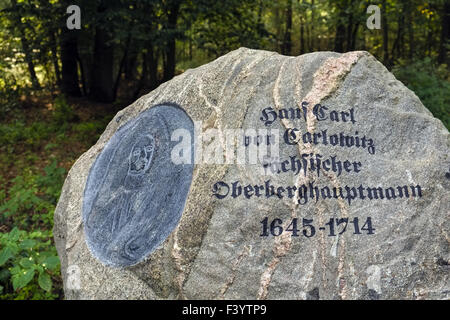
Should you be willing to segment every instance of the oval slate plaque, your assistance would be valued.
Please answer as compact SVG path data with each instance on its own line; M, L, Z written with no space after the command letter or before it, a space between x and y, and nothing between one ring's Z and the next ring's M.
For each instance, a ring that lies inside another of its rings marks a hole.
M177 225L182 214L192 179L193 163L175 165L171 159L171 151L179 141L171 141L172 132L177 129L186 129L193 138L194 126L189 116L179 106L172 104L162 104L150 108L120 128L110 139L90 169L84 193L83 218L87 244L93 255L106 265L121 267L135 265L147 257L167 238ZM193 159L193 148L191 144L191 159Z

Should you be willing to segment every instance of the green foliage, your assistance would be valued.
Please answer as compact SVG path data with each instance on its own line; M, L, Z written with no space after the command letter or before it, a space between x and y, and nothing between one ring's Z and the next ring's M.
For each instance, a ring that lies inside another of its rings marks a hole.
M69 105L63 96L59 96L54 101L53 107L50 120L35 121L27 124L21 115L23 115L23 111L16 110L14 118L7 123L0 123L0 162L6 163L11 161L11 154L16 153L19 149L26 154L41 148L44 142L49 142L44 149L48 151L57 146L66 142L68 132L75 126L77 132L79 128L75 123L79 119L72 106ZM86 138L92 141L93 135L97 134L105 125L103 121L93 122L85 122L81 126L92 126L92 131L85 128L80 129L82 130L81 140ZM54 137L56 141L50 142ZM24 153L21 158L24 159Z
M197 20L193 25L191 33L198 47L206 51L210 56L218 57L241 46L253 48L262 48L268 45L269 35L262 22L261 14L258 13L259 6L258 2L249 0L231 0L222 2L212 2L203 3L200 1L197 5L198 15L196 16Z
M0 174L7 175L11 168L20 174L7 178L0 176L0 299L56 299L61 297L62 293L59 262L52 239L53 215L67 171L57 164L66 161L73 161L78 154L67 153L67 144L79 144L85 148L89 147L104 129L111 116L101 116L93 120L80 123L73 123L78 118L73 107L67 103L64 97L60 96L54 101L52 110L43 112L46 117L33 122L27 121L23 109L15 109L14 116L0 124ZM48 163L43 168L39 168L44 163ZM1 233L10 229L9 233Z
M19 99L20 95L15 79L8 73L3 70L0 65L0 106L1 104L0 113L0 117L5 117L6 114L19 106Z
M0 285L2 290L0 292L0 299L56 299L59 295L58 289L53 287L53 279L60 277L60 264L55 249L50 240L52 236L51 231L38 231L28 232L14 228L10 233L0 233Z
M25 124L21 121L17 120L12 124L0 124L0 145L3 150L7 145L12 147L20 141L25 140L25 134L24 130ZM13 152L14 148L6 150L1 151L6 151Z
M49 139L54 132L62 129L61 126L51 125L42 121L37 121L27 125L23 120L17 119L11 122L13 123L0 124L0 151L12 154L18 150L20 146L25 147L26 151L32 151L44 141Z
M78 120L78 118L73 109L67 102L64 96L61 95L56 98L55 98L54 102L53 119L56 125L59 126L64 126L68 124L77 120Z
M75 136L77 140L86 142L90 145L94 144L98 139L101 133L104 129L105 128L105 124L101 121L92 121L90 122L84 122L77 124L73 125L73 130L75 134Z
M45 175L34 174L31 172L27 172L12 179L12 186L8 191L8 195L7 200L3 200L0 194L0 223L4 223L7 218L13 218L15 226L32 229L42 226L47 226L51 228L53 224L53 215L56 204L59 197L65 175L65 169L58 167L55 159L50 165L44 168Z
M425 106L432 112L434 116L442 120L445 126L450 130L450 74L445 65L438 66L428 58L421 61L417 61L413 63L395 67L393 71L397 78L405 84L410 89L415 92Z
M53 159L53 162L48 166L44 168L45 175L39 175L36 181L39 189L43 194L44 199L49 203L56 206L58 200L60 195L66 172L65 169L57 166L57 161Z
M5 179L0 176L0 230L13 229L8 233L0 233L0 299L56 299L61 297L62 292L58 258L52 239L53 218L55 207L61 191L66 171L57 164L61 153L67 157L65 147L69 138L74 140L85 139L84 143L104 130L104 120L88 122L81 126L72 122L77 119L76 113L63 97L59 97L53 104L54 108L47 115L47 119L40 119L34 122L25 121L22 109L15 110L13 118L0 124L0 173L7 172L10 167L21 173L13 178ZM50 157L51 162L41 169L35 165L47 162ZM42 159L42 153L47 155ZM58 135L64 139L57 139Z
M13 153L17 148L18 144L23 144L28 150L32 150L35 146L40 144L44 140L48 139L50 136L57 128L53 127L46 123L37 121L28 126L24 122L20 120L16 120L11 124L0 124L0 149L6 149L5 151L9 153Z

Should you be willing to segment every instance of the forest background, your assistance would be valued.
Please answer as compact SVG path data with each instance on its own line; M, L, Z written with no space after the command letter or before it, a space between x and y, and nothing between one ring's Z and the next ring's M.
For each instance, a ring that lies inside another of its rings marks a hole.
M66 174L76 159L93 145L117 111L189 68L197 67L242 46L273 51L286 55L297 55L318 51L346 52L356 50L369 51L421 98L425 106L449 128L450 124L450 73L448 52L450 48L450 0L421 1L415 0L233 0L219 1L197 0L73 0L0 0L0 299L63 299L59 262L52 238L53 214ZM369 29L367 8L373 4L380 8L380 29ZM66 12L71 4L80 7L80 29L68 29L74 25L74 11Z

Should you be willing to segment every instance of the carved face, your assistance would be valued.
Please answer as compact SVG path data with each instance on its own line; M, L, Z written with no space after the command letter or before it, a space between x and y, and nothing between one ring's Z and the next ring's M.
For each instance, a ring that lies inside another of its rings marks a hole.
M140 138L133 147L130 155L129 162L129 173L133 175L142 175L147 171L150 166L153 156L155 149L155 141L153 137L149 135Z

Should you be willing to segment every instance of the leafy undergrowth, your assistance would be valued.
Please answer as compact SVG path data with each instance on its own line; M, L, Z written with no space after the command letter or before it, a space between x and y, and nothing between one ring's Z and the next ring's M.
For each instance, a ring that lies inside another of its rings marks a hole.
M24 99L12 108L3 113L0 122L0 299L61 299L63 295L59 261L54 244L52 232L54 212L66 174L77 158L96 142L114 113L103 105L93 105L83 100L74 100L69 103L61 96L53 100L43 96Z
M446 127L450 130L450 74L446 65L437 65L430 59L425 59L421 61L416 61L413 63L403 63L397 66L393 70L393 72L397 78L401 81L419 97L424 105L430 110L435 117L441 120Z

